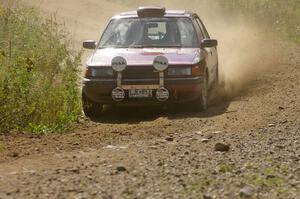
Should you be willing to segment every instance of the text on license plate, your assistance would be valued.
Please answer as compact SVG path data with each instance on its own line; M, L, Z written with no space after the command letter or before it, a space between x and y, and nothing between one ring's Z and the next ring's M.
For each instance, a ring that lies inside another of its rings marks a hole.
M129 97L132 98L145 98L152 97L152 90L150 89L133 89L129 90Z

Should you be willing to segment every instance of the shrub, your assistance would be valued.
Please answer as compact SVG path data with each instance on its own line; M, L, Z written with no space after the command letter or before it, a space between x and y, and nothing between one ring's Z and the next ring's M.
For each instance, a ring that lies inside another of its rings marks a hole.
M80 114L79 81L80 73L79 69L81 53L71 52L68 48L68 35L58 23L53 18L43 19L35 9L22 6L19 5L13 8L5 8L0 4L0 131L9 131L13 129L29 130L35 132L45 132L62 130L71 122L77 119Z
M247 0L249 1L241 0L217 0L219 6L234 13L238 12L243 15L250 19L254 20L258 24L260 24L265 27L267 26L269 30L289 40L300 43L300 0L284 0L286 1L278 0Z

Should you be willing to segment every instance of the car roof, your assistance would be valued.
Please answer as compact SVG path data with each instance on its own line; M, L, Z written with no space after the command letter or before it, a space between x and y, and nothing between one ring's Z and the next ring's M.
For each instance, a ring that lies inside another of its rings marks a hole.
M168 10L164 13L166 14L162 17L189 17L189 18L193 17L194 14L195 16L195 13L189 11L181 10ZM119 14L112 17L112 19L125 18L137 18L138 16L137 11L129 11L127 12L123 12Z

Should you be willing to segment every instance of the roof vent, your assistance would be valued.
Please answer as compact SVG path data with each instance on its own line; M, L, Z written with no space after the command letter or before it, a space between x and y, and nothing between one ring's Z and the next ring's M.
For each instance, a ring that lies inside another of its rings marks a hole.
M163 17L165 15L166 9L163 7L139 7L137 11L137 15L142 18L159 17Z

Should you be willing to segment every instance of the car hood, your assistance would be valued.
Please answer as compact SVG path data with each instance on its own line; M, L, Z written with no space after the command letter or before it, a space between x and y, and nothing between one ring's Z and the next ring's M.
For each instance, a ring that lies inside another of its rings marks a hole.
M92 56L88 59L87 64L89 66L111 66L111 62L113 58L117 56L121 56L125 58L127 62L127 65L152 65L153 61L156 56L165 56L168 60L170 65L189 64L195 64L199 62L204 56L204 52L198 48L171 48L167 49L157 48L146 48L132 49L134 48L126 49L128 48L120 49L115 49L97 49Z

